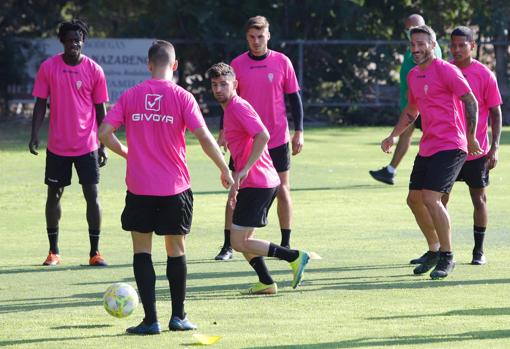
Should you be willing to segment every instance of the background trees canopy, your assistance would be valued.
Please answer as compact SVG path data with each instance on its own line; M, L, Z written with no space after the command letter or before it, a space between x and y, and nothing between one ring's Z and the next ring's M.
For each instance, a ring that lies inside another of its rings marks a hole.
M208 83L203 74L214 62L230 60L246 49L243 26L247 18L259 14L266 16L272 25L270 47L285 52L296 66L299 53L297 45L284 42L296 40L380 40L379 44L324 45L316 42L303 50L303 93L305 101L312 105L306 115L318 115L338 123L379 124L394 121L397 110L396 95L392 95L395 105L370 111L363 108L364 102L370 101L374 88L396 92L401 55L406 49L403 28L403 19L412 13L421 13L437 33L445 55L449 31L456 25L468 25L478 28L479 38L495 45L482 45L478 52L482 61L495 69L501 90L508 103L510 91L508 79L508 35L510 12L510 2L503 0L350 0L326 0L322 1L302 0L264 0L240 2L236 0L123 0L76 0L72 1L52 0L4 0L0 6L0 96L5 104L8 97L7 85L25 80L20 52L16 38L55 37L58 23L75 17L86 18L91 28L90 37L130 38L149 37L166 39L174 41L180 63L180 84L192 91L200 101L209 101ZM332 101L344 101L344 106L324 108L319 105ZM510 113L504 110L505 123L510 123Z

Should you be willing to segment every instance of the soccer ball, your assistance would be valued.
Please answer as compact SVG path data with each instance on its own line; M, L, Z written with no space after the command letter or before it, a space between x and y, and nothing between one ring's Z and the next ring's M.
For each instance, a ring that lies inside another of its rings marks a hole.
M124 283L114 283L107 289L103 297L103 304L106 311L111 315L118 318L128 317L135 309L138 305L139 301L138 295L136 291L133 287L128 284Z

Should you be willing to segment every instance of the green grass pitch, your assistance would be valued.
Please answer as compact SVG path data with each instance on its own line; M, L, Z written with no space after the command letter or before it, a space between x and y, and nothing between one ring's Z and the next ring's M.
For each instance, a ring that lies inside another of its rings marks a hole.
M187 242L188 282L186 309L191 320L199 326L199 333L223 337L214 347L227 348L509 348L510 341L510 130L507 126L503 131L499 165L491 174L491 185L488 190L490 218L486 241L487 266L469 266L472 246L472 208L467 189L463 182L455 185L449 205L453 226L453 241L457 266L452 275L443 281L430 281L428 275L415 277L408 260L425 252L426 245L405 202L408 181L419 135L416 131L413 145L399 169L395 187L373 181L367 171L386 165L391 158L379 150L379 141L389 133L389 128L318 128L305 131L305 146L302 154L293 158L291 180L295 212L292 241L293 246L316 252L324 259L310 261L302 286L296 290L290 289L291 271L285 262L269 259L268 265L279 288L279 295L270 297L248 297L238 293L256 280L255 274L239 253L231 262L212 262L222 242L224 205L227 193L219 185L219 173L201 151L196 141L189 140L188 152L195 202L193 226ZM190 333L167 332L170 308L168 286L165 275L166 261L162 238L155 237L153 255L157 276L158 315L165 331L160 336L134 337L123 334L127 327L137 324L144 315L141 305L128 319L113 319L102 307L102 294L112 282L127 282L134 286L130 235L120 229L120 217L125 193L123 160L111 153L108 165L101 172L100 193L103 211L103 224L100 250L111 265L103 270L87 267L89 246L84 201L74 172L72 186L66 188L62 201L63 213L60 242L63 264L52 269L40 266L47 254L44 212L46 188L43 182L45 147L36 158L28 152L29 127L2 124L0 132L0 347L33 348L183 348L196 346ZM271 224L257 232L259 236L278 243L280 233L274 207L269 218Z

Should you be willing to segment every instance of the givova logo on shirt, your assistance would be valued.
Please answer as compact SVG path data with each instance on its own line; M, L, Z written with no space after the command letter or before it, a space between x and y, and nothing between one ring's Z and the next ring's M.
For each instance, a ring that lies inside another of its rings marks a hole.
M145 108L146 110L155 111L159 111L160 109L160 102L163 96L164 95L152 94L146 94L145 99Z
M169 123L173 124L173 116L169 115L163 115L156 113L133 113L132 116L132 121L139 122L146 121ZM149 111L160 111L161 105L160 107L160 102L163 96L164 95L152 94L146 94L145 99L145 109Z

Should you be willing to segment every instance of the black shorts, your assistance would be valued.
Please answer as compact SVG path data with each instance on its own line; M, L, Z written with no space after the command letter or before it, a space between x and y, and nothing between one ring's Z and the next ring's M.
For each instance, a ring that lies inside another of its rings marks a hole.
M189 233L192 221L193 205L193 197L191 189L189 189L176 195L168 196L158 196L136 195L127 191L125 202L125 206L121 218L122 228L127 231L133 231L143 233L147 233L154 232L158 235L183 235Z
M92 184L98 184L100 175L99 176L98 150L79 156L63 156L57 155L47 150L46 155L45 180L45 184L54 187L63 187L71 185L72 171L73 162L79 178L79 183L83 185Z
M429 157L416 156L410 178L409 190L420 190L424 189L444 193L449 193L465 161L467 154L460 150L456 149L452 150L441 151Z
M277 194L278 187L273 188L244 188L239 190L237 197L237 202L233 214L233 219L232 224L243 227L263 227L267 225L267 214Z
M269 154L272 160L273 165L278 173L285 172L290 169L290 156L289 143L284 143L286 144L270 149L269 150ZM231 171L235 172L235 168L232 156L230 157L228 166Z
M422 132L422 122L421 115L418 115L418 116L414 122L414 126L415 128L421 130Z
M487 166L485 157L480 157L480 158L468 161L465 162L456 180L459 181L464 181L471 188L483 188L489 186L489 171Z

